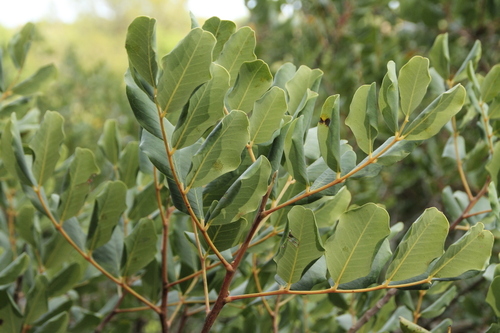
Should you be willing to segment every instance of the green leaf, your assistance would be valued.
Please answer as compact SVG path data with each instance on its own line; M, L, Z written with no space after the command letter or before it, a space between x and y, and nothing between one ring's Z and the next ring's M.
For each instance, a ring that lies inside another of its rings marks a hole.
M429 277L436 279L443 279L456 278L468 271L477 270L483 270L489 260L494 238L490 231L484 230L484 226L481 222L471 227L469 231L456 242L452 244L433 266Z
M437 36L431 49L429 53L429 57L432 65L439 74L445 80L449 78L450 74L450 58L448 46L448 33L444 33Z
M20 332L23 322L23 317L21 313L9 292L5 290L0 289L0 320L2 332L9 333L16 333Z
M442 127L456 114L460 111L464 103L466 94L465 87L458 85L439 96L420 113L403 131L403 135L406 140L425 140L437 134Z
M372 203L370 203L346 212L340 216L340 219L334 233L327 241L325 245L328 270L336 288L340 284L353 281L366 276L370 273L372 262L383 240L390 234L389 221L389 215L385 209Z
M500 95L493 99L493 100L490 104L488 110L488 117L491 119L500 119Z
M33 285L27 294L27 298L25 311L24 315L25 319L24 320L27 325L31 324L37 320L41 315L45 314L48 310L48 301L47 286L48 282L46 277L43 275L37 275Z
M363 85L356 91L351 102L349 114L345 121L346 125L350 127L355 137L359 148L369 155L373 152L373 143L378 134L377 125L376 92L375 82L370 85Z
M153 181L146 186L142 188L142 191L138 192L134 197L133 203L130 209L127 214L130 219L135 220L145 217L158 209L158 206L156 200L156 187Z
M284 145L284 151L286 159L285 164L285 169L299 182L303 184L309 184L306 167L306 161L305 161L303 136L304 130L304 118L302 115L301 117L294 119L288 127L286 134Z
M161 139L162 139L162 132L161 130L159 116L157 108L155 104L146 93L137 86L132 77L130 70L128 70L125 75L126 91L127 97L132 110L136 119L141 126L150 133Z
M0 285L4 285L9 284L15 281L17 277L23 274L28 267L30 260L29 256L25 253L23 253L2 270L0 270Z
M500 173L500 141L494 144L493 150L493 154L492 154L490 159L487 163L485 167L489 174L493 183L498 186L500 178L499 179Z
M288 96L288 111L290 115L297 117L298 115L297 113L301 110L300 106L304 96L307 94L308 89L315 91L319 85L319 83L323 75L322 71L318 69L311 69L306 66L300 66L297 71L294 75L285 85Z
M261 200L267 190L269 178L271 174L271 166L268 160L264 156L260 156L231 186L222 197L215 208L210 213L210 217L205 220L212 225L225 224L238 221L247 214L256 210L260 204Z
M9 53L14 65L17 69L21 69L24 65L26 57L30 47L35 35L35 25L30 22L23 26L20 32L16 33L10 41L8 47Z
M399 89L401 100L401 109L404 115L407 117L412 113L421 102L427 91L427 87L431 81L431 77L429 71L429 60L420 56L415 56L408 61L400 70L398 79Z
M180 111L189 98L196 87L210 79L210 65L212 61L212 52L215 42L215 38L210 32L204 31L200 28L196 28L191 31L169 54L162 58L162 63L163 71L159 79L157 98L162 111L168 115Z
M277 275L288 285L292 284L299 281L305 270L310 264L321 256L324 251L318 231L314 215L312 211L301 206L293 206L288 215L288 224L281 243L279 251L274 259L277 265Z
M387 65L387 72L383 79L379 94L378 104L384 120L387 125L389 129L392 133L396 133L398 129L399 96L398 80L396 73L396 66L394 61L389 61Z
M39 244L41 231L39 227L37 222L35 222L35 207L27 205L18 210L15 224L16 230L19 236L32 246L36 248Z
M403 317L399 317L400 321L400 327L403 333L431 333L431 332Z
M500 276L496 276L491 283L486 298L486 302L493 308L494 312L497 317L500 317Z
M448 329L452 326L453 322L450 318L446 318L437 325L433 327L434 328L430 331L433 333L448 333Z
M120 270L121 260L123 255L124 241L124 237L122 229L119 227L114 229L111 239L109 242L93 251L92 254L93 257L102 267L115 276L120 276Z
M130 64L144 80L149 83L152 87L156 87L156 83L158 68L156 57L156 20L152 18L144 16L139 16L128 27L125 45L127 52Z
M377 164L388 166L400 161L410 154L422 141L415 141L399 140L391 147L382 154L377 160ZM395 137L390 137L381 145L375 150L373 154L376 155L394 141ZM362 164L363 162L359 163Z
M72 263L58 272L57 273L48 284L47 291L49 297L54 297L59 296L64 294L73 288L75 284L79 281L82 276L82 271L80 265L77 263Z
M231 35L235 32L236 26L234 22L227 20L222 20L217 17L212 17L205 21L202 27L203 29L212 33L216 37L217 41L215 46L213 50L213 59L216 60L219 56L225 44L229 39Z
M0 48L0 92L4 92L5 90L4 72L3 67L3 49ZM0 108L0 116L2 112L1 111L2 108Z
M103 191L96 198L90 224L86 243L89 250L91 251L98 247L103 245L109 241L112 235L113 230L117 224L120 217L127 207L126 202L126 195L127 189L124 183L120 181L115 181L113 182L107 182Z
M454 82L459 82L467 78L467 67L469 62L472 61L474 69L476 67L481 57L481 42L478 40L476 40L471 50L462 64L455 74L455 75L453 79Z
M256 61L246 62L241 65L236 81L233 88L227 97L227 103L231 110L240 110L249 113L252 109L255 101L258 99L268 90L272 83L272 76L268 66L263 60L254 60Z
M493 66L486 76L482 82L481 87L481 92L482 100L487 103L491 101L494 98L499 95L500 91L500 64L496 64L498 65Z
M65 137L63 129L64 118L56 112L50 111L46 111L42 124L30 142L30 146L34 153L35 157L33 168L33 173L38 182L39 185L43 185L53 174L56 164L60 157L59 151Z
M443 249L444 241L448 233L449 224L445 216L435 208L429 208L413 223L398 246L393 259L388 268L386 274L386 281L399 281L408 279L424 273L432 261L443 253Z
M230 85L233 86L235 82L241 65L245 62L255 60L256 58L254 51L256 43L255 33L250 27L242 27L235 32L224 45L221 53L216 62L218 64L224 67L230 73Z
M121 148L120 142L119 133L116 120L112 119L107 119L104 124L103 132L100 138L99 137L98 145L103 152L106 157L113 165L117 165Z
M136 184L137 175L139 170L139 143L136 141L132 141L127 143L127 144L121 153L118 164L118 168L120 176L120 180L124 182L129 189L135 186Z
M281 88L273 87L260 98L260 99L255 102L250 120L250 140L251 144L259 144L264 143L272 139L273 136L279 128L285 112L286 112L287 108L285 93Z
M492 213L500 220L500 199L497 192L495 183L491 182L488 186L488 197L490 204Z
M243 232L244 232L247 225L247 219L242 218L234 222L220 225L216 225L212 224L208 229L207 232L212 242L219 251L223 251L228 249L236 245L242 241Z
M62 333L67 332L69 320L69 317L68 312L63 312L55 316L46 322L41 326L37 328L36 333Z
M220 119L224 116L224 98L226 93L229 88L229 73L221 66L216 64L212 64L211 71L212 79L201 86L191 97L188 105L183 111L172 135L172 148L179 149L195 143L204 133Z
M25 157L23 146L17 123L16 115L13 113L10 120L9 120L4 128L1 138L1 148L3 160L3 163L11 175L19 179L20 182L25 185L32 186L36 184L36 182L31 169Z
M76 215L85 203L85 199L90 190L89 181L92 177L100 172L100 171L95 161L94 155L91 150L88 149L76 148L74 158L70 165L69 172L67 176L65 190L61 197L61 204L58 210L58 215L61 222L63 222Z
M339 218L347 209L351 201L351 194L345 186L340 189L336 195L327 200L323 203L313 210L317 221L318 227L332 227Z
M152 220L145 218L140 220L133 230L131 234L125 238L125 260L122 269L122 275L127 277L132 275L145 266L155 257L157 250L156 245L157 241L157 237L154 225Z
M192 158L192 164L186 178L186 188L198 187L206 184L225 173L236 169L241 162L241 153L249 139L249 134L248 129L249 123L246 113L239 111L232 111L220 122L210 134L198 151Z
M57 75L57 70L56 68L52 63L41 68L31 76L21 82L17 84L12 88L12 93L20 95L28 95L33 94L41 90L42 87L48 82L54 79Z
M322 108L319 121L317 127L317 135L321 156L330 169L336 172L340 172L340 122L339 99L339 95L334 95L327 98Z
M435 301L430 305L423 310L420 314L422 318L434 318L440 316L448 307L451 302L458 294L457 289L454 285L442 295Z
M145 268L145 272L141 279L142 287L144 291L143 293L147 298L153 302L157 302L159 300L162 288L161 269L160 263L156 260L152 260ZM170 256L168 260L170 261Z
M276 86L284 90L286 90L286 83L292 79L295 74L297 69L295 65L289 62L282 64L281 66L276 73L274 77L273 87L274 86Z

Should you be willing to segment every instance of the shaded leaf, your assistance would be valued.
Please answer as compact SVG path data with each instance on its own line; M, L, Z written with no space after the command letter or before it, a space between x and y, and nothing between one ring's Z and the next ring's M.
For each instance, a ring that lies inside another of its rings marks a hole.
M73 263L58 272L52 279L49 283L47 289L47 293L49 297L54 297L62 295L72 289L82 276L81 268L78 263Z
M420 56L415 56L408 61L400 70L398 80L399 89L401 101L401 110L407 118L416 108L420 103L427 92L427 88L431 80L431 77L429 71L429 60Z
M60 221L63 222L76 215L85 203L85 199L90 190L89 180L100 171L95 161L94 155L91 150L88 149L76 148L74 158L70 165L69 172L66 178L65 184L66 182L65 190L61 197L61 205L59 206L58 213Z
M86 244L88 249L91 251L98 247L103 245L108 242L112 235L113 230L117 224L120 217L127 207L126 202L126 195L127 189L124 183L120 181L114 181L112 182L108 182L102 192L96 198L88 232Z
M156 87L156 83L158 67L156 56L156 19L144 16L139 16L128 27L125 45L130 64L144 80L149 83L152 87Z
M241 161L240 155L248 141L249 137L248 128L249 124L247 116L243 111L233 111L226 116L215 128L210 134L198 151L192 158L192 164L186 177L186 188L197 187L204 185L223 174L236 169L239 165Z
M323 203L313 210L315 215L318 227L332 227L339 218L347 209L350 203L351 199L351 194L348 189L344 185L338 192L335 196L329 199Z
M31 324L37 320L41 315L45 314L48 310L48 299L47 286L48 282L46 277L43 275L37 275L33 285L29 291L27 295L26 307L24 314L24 320L26 324Z
M373 152L373 144L378 132L376 102L376 87L374 82L373 84L361 86L355 93L351 102L349 114L345 121L346 125L350 127L355 137L359 148L369 155Z
M273 87L260 98L260 99L256 101L253 107L252 115L250 118L250 125L249 129L250 133L250 140L251 144L259 144L264 143L270 140L278 129L285 113L287 109L287 105L284 91L277 87Z
M63 129L64 118L56 112L50 111L46 111L42 124L30 142L30 146L34 153L35 157L33 167L33 173L38 182L39 185L43 185L53 174L56 164L60 157L59 151L65 137Z
M439 96L420 113L403 131L403 135L406 140L425 140L437 134L442 127L456 114L460 111L464 103L466 92L464 86L458 85Z
M302 115L301 117L294 119L288 127L285 138L284 145L284 153L286 158L285 167L290 174L299 182L307 185L309 182L307 174L305 157L304 152L304 141L303 137L304 129L304 118Z
M321 155L328 167L337 173L341 171L340 166L340 122L339 99L339 95L334 95L327 98L322 108L319 121L317 127L317 136Z
M17 84L11 89L14 94L24 95L28 95L33 94L41 90L42 87L57 76L57 71L56 67L52 64L40 68L31 76L21 82Z
M124 182L129 189L135 186L136 184L137 175L139 170L139 143L136 141L132 141L127 143L127 144L121 153L119 159L118 168L120 175L120 180Z
M15 333L20 332L23 322L23 316L17 306L12 297L8 291L4 289L0 289L0 319L2 332L11 333Z
M212 63L211 70L212 79L201 86L190 98L188 106L183 110L172 135L172 148L178 149L195 143L205 132L209 128L224 116L224 97L229 87L229 74L223 67Z
M482 82L481 87L481 96L483 101L487 103L489 102L499 95L500 91L500 64L496 64L498 65L493 66L487 74Z
M334 233L327 241L325 245L328 270L333 281L336 287L340 284L352 281L359 278L366 276L370 273L372 262L382 242L390 234L389 221L389 216L386 210L372 203L370 203L357 208L353 209L342 214Z
M437 36L431 49L429 53L429 57L432 65L440 76L445 80L449 78L450 74L450 58L448 46L448 33L444 33Z
M272 76L268 66L263 60L254 60L256 61L246 62L242 64L239 70L238 75L233 88L227 97L227 105L233 110L240 110L249 113L252 109L255 101L258 99L268 90L272 83Z
M210 64L212 60L212 52L215 42L215 38L210 32L204 31L200 28L195 28L168 54L162 58L162 62L163 71L159 79L157 98L159 104L163 112L168 115L180 111L189 98L191 94L196 87L210 79Z
M435 301L430 305L423 310L420 314L422 318L432 318L440 316L447 308L451 302L458 294L456 286L453 286L444 293Z
M395 252L394 257L387 270L386 275L386 281L399 281L408 279L424 273L432 261L443 253L443 249L444 241L448 233L449 224L445 216L435 208L429 208L414 222L403 238Z
M103 152L106 157L113 165L117 165L121 148L120 141L119 133L116 120L112 119L107 119L104 124L103 132L100 138L99 137L98 145Z
M122 276L131 276L139 270L147 265L154 257L157 251L156 245L157 241L157 237L154 225L152 220L144 218L140 220L133 230L131 234L125 238L125 260L122 266Z
M499 179L500 173L500 142L496 142L494 145L493 149L493 153L490 158L485 167L489 174L493 183L498 186L500 183L499 184L500 177Z
M276 86L284 90L286 90L286 83L292 79L296 72L296 66L292 63L288 62L281 65L281 66L276 73L274 77L273 87L274 86Z
M8 48L11 59L13 63L17 69L21 69L24 65L25 59L35 35L35 25L30 22L23 26L20 32L16 33L12 38L9 43Z
M224 45L222 51L217 60L216 63L224 67L230 73L230 86L234 85L241 65L245 62L255 60L256 58L254 51L256 43L255 33L250 27L242 27L232 34L228 40Z
M36 333L63 333L67 331L69 321L69 317L68 312L63 312L55 316L36 329Z
M120 276L120 268L124 245L124 235L122 229L119 227L114 229L111 239L107 243L93 251L92 254L93 257L102 267L115 276Z
M310 264L321 256L324 251L317 228L313 212L309 209L304 208L300 206L293 206L288 215L288 224L282 240L279 251L274 259L277 265L277 275L288 285L299 281L305 270Z
M453 79L454 82L458 82L463 80L467 78L467 67L470 61L472 61L474 69L476 67L478 62L481 57L482 48L481 47L481 42L478 40L476 40L471 50L463 62L458 70L457 70Z
M497 317L500 317L500 276L496 276L491 283L486 298L486 302L493 308L494 312Z
M215 246L219 251L223 251L228 249L236 245L242 241L243 233L248 223L246 219L242 218L234 222L218 225L211 224L207 231L207 232L211 240Z
M17 277L24 273L24 272L28 267L30 260L29 256L25 253L23 253L19 256L6 267L0 271L0 285L4 285L9 284L15 281Z
M490 231L484 230L484 226L481 222L471 227L471 229L455 243L451 245L432 267L429 277L436 279L441 279L458 278L463 274L469 271L478 270L483 270L490 258L493 241L493 236Z

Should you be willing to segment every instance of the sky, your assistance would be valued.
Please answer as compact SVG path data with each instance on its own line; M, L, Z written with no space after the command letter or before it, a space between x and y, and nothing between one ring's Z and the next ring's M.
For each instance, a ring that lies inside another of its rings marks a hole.
M2 5L2 10L0 10L0 25L12 28L20 26L28 22L35 22L45 17L55 17L65 22L70 23L77 17L78 13L73 1L65 0L3 0L9 3ZM208 18L212 16L217 16L223 19L234 20L245 16L248 12L244 4L244 0L188 0L188 8L197 18Z

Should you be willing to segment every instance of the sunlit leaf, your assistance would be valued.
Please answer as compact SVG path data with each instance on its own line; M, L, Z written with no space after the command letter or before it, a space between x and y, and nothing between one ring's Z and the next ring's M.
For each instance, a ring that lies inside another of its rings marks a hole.
M264 156L260 156L231 186L222 197L215 208L210 211L210 216L207 220L207 223L211 223L212 225L225 224L237 221L247 214L256 210L260 203L264 194L266 193L269 179L271 174L271 167L269 162Z
M183 110L172 135L172 147L178 149L195 143L205 132L209 128L224 116L224 97L229 87L229 74L224 68L214 63L211 68L212 79L204 84L190 97L188 106Z
M344 185L338 192L335 196L328 200L323 203L313 210L317 221L318 227L332 227L339 218L347 209L351 201L351 194L348 189Z
M479 271L484 269L490 257L494 238L490 231L484 230L484 226L481 222L474 226L461 238L449 247L446 251L433 266L429 277L437 279L457 278L465 272L475 270Z
M152 87L156 87L156 83L158 67L156 56L156 19L144 16L139 16L128 27L125 45L127 52L130 64L144 80L146 80Z
M314 214L311 210L300 206L294 206L288 214L288 225L282 240L278 254L274 259L277 265L277 275L288 285L299 281L303 273L305 268L322 255L324 251L315 221Z
M399 96L398 80L396 72L396 66L393 61L389 61L387 65L387 73L384 77L382 83L379 94L378 105L382 114L383 118L389 129L392 133L396 133L398 129Z
M415 221L405 235L395 252L394 257L386 272L386 281L400 281L423 274L427 269L432 260L440 256L443 252L444 241L448 233L449 224L445 216L435 208L429 208Z
M30 22L23 26L20 32L16 33L12 38L9 43L8 48L11 59L13 63L17 69L21 69L24 65L25 59L35 35L35 25Z
M494 145L493 149L493 153L490 159L487 163L485 167L489 174L491 178L491 181L496 185L498 190L499 183L500 177L499 179L500 173L500 142L496 142Z
M453 79L454 82L458 82L463 80L467 78L467 67L470 61L472 61L473 67L475 68L481 57L482 49L480 40L476 40L471 50L463 62L458 70L457 70Z
M431 80L431 77L429 73L429 60L420 56L415 56L408 61L400 70L398 79L399 89L401 100L401 110L405 116L409 116L411 112L415 110L422 100L425 95L428 86Z
M242 64L238 73L238 76L233 88L227 97L227 103L231 110L240 110L249 113L252 109L255 101L258 99L268 90L272 83L272 76L268 66L263 60L254 60L256 61L246 62Z
M375 82L374 84L361 86L355 93L351 102L349 114L345 121L346 125L350 127L356 139L358 146L367 154L371 154L373 151L373 144L378 132L377 128L378 126L376 99L376 91Z
M216 63L224 67L230 73L230 86L234 85L241 65L245 62L255 60L256 58L254 51L256 43L255 33L250 27L242 27L232 34L228 40L224 45L222 51L217 60Z
M269 141L277 130L287 109L287 105L284 91L277 87L273 87L259 99L256 101L253 107L252 115L250 118L250 125L249 129L250 133L250 142L254 144L260 144Z
M186 188L198 187L206 184L212 180L223 174L236 169L239 165L241 161L240 155L248 141L249 137L248 127L249 123L246 113L239 111L233 111L226 116L216 127L210 134L196 154L192 158L192 164L186 178Z
M349 211L340 216L340 219L334 233L327 241L325 245L327 262L328 268L330 275L336 286L366 276L370 273L372 261L376 254L382 242L390 234L389 221L389 216L386 210L381 207L371 203Z
M205 21L202 27L203 29L212 33L216 37L217 41L215 46L213 50L213 59L216 60L220 54L223 47L230 37L236 30L236 26L234 22L227 20L222 20L217 17L212 17Z
M204 31L200 28L196 28L191 31L169 54L162 58L162 63L163 71L159 79L157 98L162 111L167 114L178 113L188 100L191 94L196 87L210 79L210 66L212 59L212 51L215 44L215 38L210 32Z
M442 127L456 114L460 111L464 103L466 92L464 86L458 85L439 96L420 113L403 131L403 135L406 140L425 140L437 134Z
M323 75L322 71L318 69L311 69L306 66L300 66L291 79L285 84L286 90L288 94L288 111L291 115L296 116L298 111L300 111L300 106L304 96L308 90L316 91L319 85L319 83Z
M403 333L431 333L431 332L422 327L415 323L403 317L399 317L400 321L400 327Z

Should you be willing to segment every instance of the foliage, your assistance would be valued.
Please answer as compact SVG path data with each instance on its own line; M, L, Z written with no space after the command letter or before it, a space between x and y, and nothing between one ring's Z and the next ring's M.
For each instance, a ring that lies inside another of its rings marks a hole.
M456 317L445 310L457 301L457 280L480 277L488 265L499 220L498 178L500 170L498 134L499 83L497 66L483 76L476 71L481 49L477 43L457 71L450 70L447 34L437 38L428 58L415 56L399 67L389 62L379 90L375 82L356 89L345 122L354 135L353 141L341 140L340 96L332 94L315 112L323 71L285 62L273 75L268 65L255 56L256 40L252 29L213 17L199 27L193 18L192 29L169 54L158 58L154 19L141 15L130 24L125 43L130 65L125 77L127 98L142 132L139 141L123 142L117 121L108 119L97 142L98 153L86 148L65 149L64 117L53 111L45 111L39 124L40 112L25 103L54 77L54 66L45 66L20 83L17 75L0 76L1 156L0 177L0 324L4 332L100 332L112 325L114 330L141 332L145 320L153 319L146 329L153 331L246 331L249 327L264 331L396 331L418 332L429 326L435 332L444 332ZM449 219L435 207L423 210L404 232L401 223L394 223L382 202L352 202L353 183L379 176L382 170L404 159L421 144L436 135L444 126L451 134L443 155L454 160L465 191L443 190L443 201ZM12 38L6 51L12 61L11 72L22 73L34 26L28 24ZM466 147L461 133L478 119L482 136L473 147ZM493 280L487 300L497 315L498 279L490 266L488 278ZM468 182L472 181L481 188L475 194ZM477 325L487 327L493 320L488 318Z

